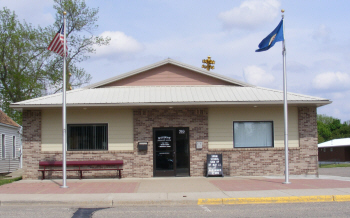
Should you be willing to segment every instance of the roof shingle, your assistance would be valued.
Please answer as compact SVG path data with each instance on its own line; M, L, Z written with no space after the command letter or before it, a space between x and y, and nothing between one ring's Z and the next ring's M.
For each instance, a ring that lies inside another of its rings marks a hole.
M0 123L9 125L17 127L20 127L20 125L18 124L9 117L2 111L0 109Z

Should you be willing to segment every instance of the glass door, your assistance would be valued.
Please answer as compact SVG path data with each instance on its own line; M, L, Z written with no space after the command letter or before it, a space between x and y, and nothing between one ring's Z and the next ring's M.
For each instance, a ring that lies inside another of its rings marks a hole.
M175 129L173 128L155 128L154 131L154 167L154 176L175 176L175 145L174 147L175 139Z
M189 140L189 128L187 127L182 127L180 128L176 128L176 176L189 176L190 174L190 169Z

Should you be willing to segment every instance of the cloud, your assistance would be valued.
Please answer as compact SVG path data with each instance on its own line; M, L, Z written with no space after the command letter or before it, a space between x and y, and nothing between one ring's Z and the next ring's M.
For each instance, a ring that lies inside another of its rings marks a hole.
M109 57L107 58L122 57L129 56L137 53L143 50L143 45L136 40L130 36L128 36L124 33L119 31L111 32L113 31L106 31L99 35L105 37L109 37L111 40L109 45L105 46L97 47L96 45L96 52L95 57Z
M242 2L240 6L232 9L228 11L223 12L218 15L219 19L223 22L225 28L240 28L247 29L256 27L263 24L267 22L273 21L279 14L280 2L277 0L247 0Z
M325 114L342 120L342 122L350 120L349 116L350 112L350 102L346 100L347 98L350 94L350 90L341 92L333 93L327 93L326 96L320 96L331 100L333 102L329 105L317 108L317 113L320 114Z
M262 69L256 66L255 66L251 65L253 66L248 66L243 69L244 77L247 82L255 85L264 86L271 86L271 83L273 83L275 79L273 75L267 73Z
M32 23L34 26L39 25L43 27L49 25L53 24L55 21L53 7L53 3L52 1L42 0L29 0L31 1L25 0L1 0L1 4L3 5L12 11L16 11L15 12L21 22L24 20L28 23Z
M312 38L318 41L325 42L329 42L330 40L330 36L331 32L330 28L329 28L324 25L320 25L318 29L314 30L312 34Z
M348 90L349 88L348 84L350 84L350 75L346 73L338 72L325 72L327 73L322 73L318 75L314 78L312 82L312 86L316 89L323 90L331 91L335 91Z

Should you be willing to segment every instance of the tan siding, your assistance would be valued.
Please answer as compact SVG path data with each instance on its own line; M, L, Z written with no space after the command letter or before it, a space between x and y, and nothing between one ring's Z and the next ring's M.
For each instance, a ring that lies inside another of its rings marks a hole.
M108 123L108 150L133 150L133 114L132 110L99 109L97 110L89 109L85 110L81 109L71 109L67 111L67 124L79 124L104 123ZM42 151L62 151L62 110L43 110L42 117Z
M146 86L169 85L233 85L233 84L205 75L169 64L153 69L144 72L133 76L128 77L124 79L102 86L102 87L113 86Z
M234 108L209 108L208 122L209 128L208 132L209 136L209 149L233 149L233 121L273 121L274 131L274 147L284 147L284 122L283 107L259 107L255 108L251 107L238 107ZM298 111L297 107L289 107L288 115L289 129L288 137L289 135L289 147L299 147L298 126Z

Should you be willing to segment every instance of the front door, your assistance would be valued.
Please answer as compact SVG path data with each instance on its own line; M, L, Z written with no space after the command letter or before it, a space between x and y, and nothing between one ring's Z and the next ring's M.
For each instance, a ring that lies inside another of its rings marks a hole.
M189 176L189 128L154 128L153 132L154 138L154 176Z

